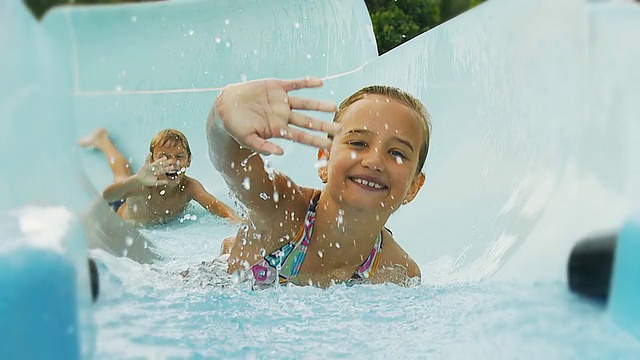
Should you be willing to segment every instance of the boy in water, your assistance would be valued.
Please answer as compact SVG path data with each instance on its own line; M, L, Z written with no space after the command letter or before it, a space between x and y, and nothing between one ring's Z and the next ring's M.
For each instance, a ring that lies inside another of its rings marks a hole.
M130 165L125 157L113 144L105 128L100 128L92 134L79 140L79 145L83 147L92 147L101 150L109 163L114 176L114 182L103 191L103 197L121 218L139 225L151 225L167 222L179 216L191 200L195 200L211 213L237 222L241 221L237 214L229 207L218 200L204 188L200 182L184 174L191 162L191 151L185 135L178 130L166 129L159 132L151 141L149 153L143 166L137 173L133 174Z
M336 111L334 104L289 95L292 90L322 86L321 79L293 80L268 79L226 86L217 98L207 121L207 132L212 161L249 212L248 226L239 231L235 241L224 240L228 251L228 273L237 272L252 280L254 288L268 287L277 283L312 284L323 287L334 283L389 282L405 285L420 277L420 270L416 262L399 245L385 225L389 216L401 206L410 202L416 197L425 180L422 170L428 151L430 136L430 120L426 109L419 100L399 89L386 86L372 86L364 88L347 98L338 108L332 123L324 122L293 110ZM327 162L318 169L319 178L327 185L321 190L299 186L283 173L266 173L262 158L252 153L282 155L282 148L271 142L271 138L283 138L320 148L319 156ZM329 138L308 133L304 129L328 133ZM260 196L264 192L274 201L266 201ZM243 186L247 178L252 182L249 188Z

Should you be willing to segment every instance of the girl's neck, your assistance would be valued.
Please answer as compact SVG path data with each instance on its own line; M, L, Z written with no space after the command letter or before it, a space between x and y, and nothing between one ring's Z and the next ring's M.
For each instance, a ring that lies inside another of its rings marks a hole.
M313 241L318 245L319 250L329 254L333 252L340 253L341 257L328 257L335 259L354 259L359 260L359 255L368 254L373 246L378 235L383 229L389 215L370 211L355 209L346 206L342 206L333 200L327 192L322 192L316 210L316 217L314 225Z

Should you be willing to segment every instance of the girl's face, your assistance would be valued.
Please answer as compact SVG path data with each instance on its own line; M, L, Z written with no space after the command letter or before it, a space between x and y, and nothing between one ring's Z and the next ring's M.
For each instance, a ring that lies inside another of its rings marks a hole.
M326 173L327 184L326 189L341 207L350 207L361 210L394 212L404 200L411 201L420 188L424 180L424 174L415 175L421 146L424 140L424 129L416 111L396 101L381 95L367 95L362 99L357 101L348 108L340 120L342 132L335 137L328 158Z

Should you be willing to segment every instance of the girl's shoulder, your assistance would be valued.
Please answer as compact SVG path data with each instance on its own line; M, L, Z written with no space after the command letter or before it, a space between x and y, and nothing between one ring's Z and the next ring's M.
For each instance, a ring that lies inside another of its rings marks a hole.
M390 267L400 265L406 269L409 277L420 277L420 271L418 265L400 245L394 238L392 232L386 228L383 231L383 250L381 255L380 264L383 267Z

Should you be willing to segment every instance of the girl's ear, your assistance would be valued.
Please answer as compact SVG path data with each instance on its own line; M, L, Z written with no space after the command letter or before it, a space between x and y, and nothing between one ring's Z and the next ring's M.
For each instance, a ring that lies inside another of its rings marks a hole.
M419 174L414 177L408 191L406 196L403 202L403 204L407 204L413 200L417 195L419 191L424 184L426 177L424 173L420 172Z
M327 183L328 176L327 173L327 162L329 158L329 151L324 149L320 149L318 152L318 157L317 155L319 167L318 168L318 175L323 183Z

